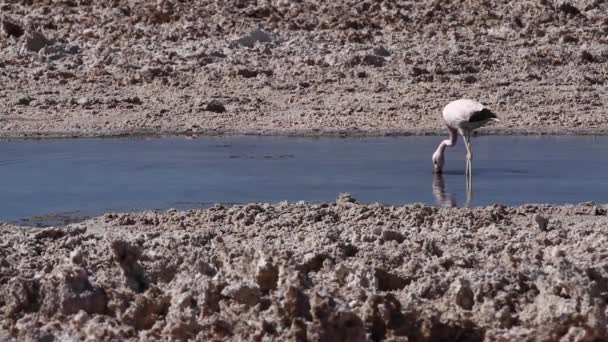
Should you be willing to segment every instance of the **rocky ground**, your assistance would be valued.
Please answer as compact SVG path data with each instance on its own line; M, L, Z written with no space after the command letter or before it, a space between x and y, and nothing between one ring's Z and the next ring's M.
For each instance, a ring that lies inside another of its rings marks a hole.
M598 0L558 1L433 0L413 1L225 0L221 1L133 0L94 1L86 0L5 0L0 6L2 21L0 36L0 137L141 134L206 134L235 133L327 135L437 133L443 129L439 111L450 99L472 97L490 106L504 120L490 129L502 133L608 133L606 110L608 62L608 2Z
M529 205L518 207L496 206L478 209L442 209L418 205L397 207L359 203L348 195L341 195L335 203L318 204L292 203L263 204L158 213L112 214L64 228L31 229L7 226L0 228L0 339L50 341L222 340L411 341L602 341L608 340L608 246L606 205L548 206Z

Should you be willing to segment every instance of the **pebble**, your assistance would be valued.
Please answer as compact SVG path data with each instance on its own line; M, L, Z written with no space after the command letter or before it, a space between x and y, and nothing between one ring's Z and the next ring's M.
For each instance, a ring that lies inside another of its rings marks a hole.
M233 299L240 303L248 306L252 306L256 304L259 300L261 296L260 288L256 285L247 283L236 284L230 285L223 289L221 293L222 295Z
M260 258L256 266L255 277L256 282L261 289L267 290L276 289L279 276L279 271L278 267L274 264L270 258Z
M81 98L76 101L78 105L84 106L88 105L90 101L89 100L88 98L84 97L82 98Z
M475 304L474 295L469 282L462 279L452 284L452 289L454 290L455 298L455 303L460 307L466 310L471 310Z
M392 54L387 49L382 46L380 46L373 49L372 52L374 55L384 57L388 57Z
M361 64L366 65L368 65L376 67L381 67L385 65L386 61L386 59L380 56L373 55L369 54L364 56L361 62Z
M2 20L2 27L5 33L10 36L18 38L24 34L24 31L22 27L14 21L8 18L9 17L4 17Z
M208 111L218 113L222 113L226 112L226 108L225 107L220 101L216 100L210 100L205 107L205 110Z
M534 217L534 221L536 222L537 226L540 231L545 231L549 230L547 228L549 220L549 219L539 214L535 214Z
M244 36L234 42L235 44L250 48L254 47L256 43L260 42L261 43L268 42L272 41L270 34L258 28L253 31L247 35Z
M430 72L424 68L420 68L420 67L415 66L411 68L410 74L412 77L416 77L424 74L428 74Z
M602 207L595 206L593 212L595 216L606 216L607 214L607 210L604 208L600 208Z
M42 34L42 33L34 31L35 32L33 32L27 36L25 46L26 50L33 52L37 52L41 50L43 48L47 46L52 44L53 43Z
M19 98L16 103L18 105L25 106L29 106L30 104L30 103L35 99L29 96L25 96L20 98Z
M400 232L392 230L384 230L382 233L382 240L385 241L395 241L398 243L402 243L405 239L405 237Z

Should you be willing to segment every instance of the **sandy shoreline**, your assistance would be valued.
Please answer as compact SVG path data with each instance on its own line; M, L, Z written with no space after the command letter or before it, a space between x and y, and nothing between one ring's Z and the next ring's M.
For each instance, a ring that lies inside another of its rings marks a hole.
M494 206L476 209L442 209L420 205L392 206L358 203L349 196L340 196L335 203L314 204L296 203L259 204L180 211L109 214L64 228L35 229L7 226L0 227L3 244L0 255L0 335L3 339L84 338L100 340L224 340L316 340L503 341L598 341L607 338L608 248L606 205L585 204L573 206L528 205L519 207Z
M101 138L158 138L181 137L193 138L214 137L244 136L289 137L314 138L334 137L347 138L378 137L436 136L443 136L447 134L444 130L439 129L431 130L378 130L374 131L348 130L325 131L321 130L269 130L207 130L199 131L195 134L188 131L160 131L140 130L117 132L93 132L89 133L75 132L22 132L0 133L0 140L56 139ZM587 136L603 136L608 135L608 128L588 129L498 129L484 128L474 132L474 136L534 136L538 135L557 136L570 136L574 135Z

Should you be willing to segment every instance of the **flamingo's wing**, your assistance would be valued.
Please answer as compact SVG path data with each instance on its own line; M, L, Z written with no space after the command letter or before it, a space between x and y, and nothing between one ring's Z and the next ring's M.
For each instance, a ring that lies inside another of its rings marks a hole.
M493 112L486 108L481 109L483 110L476 111L471 114L468 120L468 122L479 122L498 117L493 113Z

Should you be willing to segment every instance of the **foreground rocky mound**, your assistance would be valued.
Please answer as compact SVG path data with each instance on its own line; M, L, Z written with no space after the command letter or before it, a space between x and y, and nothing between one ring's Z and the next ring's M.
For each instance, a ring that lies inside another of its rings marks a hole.
M112 214L66 228L32 229L4 226L0 230L0 340L109 340L291 340L346 341L389 340L412 341L596 341L607 340L608 246L606 206L525 206L516 208L497 206L480 209L441 209L418 205L398 207L360 204L348 196L340 196L335 204L251 204L229 208L218 206L204 210Z
M155 1L125 0L103 1L77 0L8 0L0 4L0 81L4 90L0 95L0 136L45 135L94 135L149 132L203 134L227 132L325 134L384 134L394 132L436 132L444 127L440 119L441 107L453 98L472 97L492 107L503 120L496 128L504 132L604 132L608 124L602 101L607 95L605 66L608 59L608 2L595 0L523 1L362 1L280 0L258 1L239 0Z

